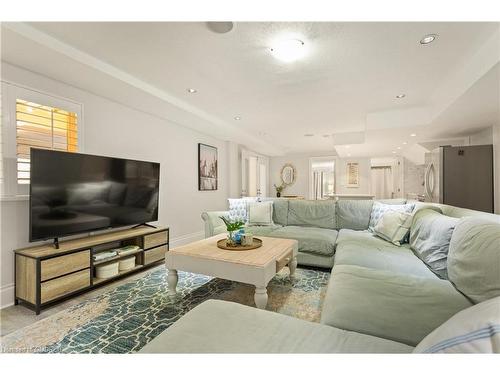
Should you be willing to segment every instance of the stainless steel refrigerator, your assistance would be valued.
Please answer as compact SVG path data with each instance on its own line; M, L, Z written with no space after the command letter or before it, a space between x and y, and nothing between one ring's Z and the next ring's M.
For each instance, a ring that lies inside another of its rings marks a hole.
M446 204L466 208L487 212L493 212L494 208L493 145L480 145L478 146L443 146L436 149L426 155L426 165L424 182L426 201Z

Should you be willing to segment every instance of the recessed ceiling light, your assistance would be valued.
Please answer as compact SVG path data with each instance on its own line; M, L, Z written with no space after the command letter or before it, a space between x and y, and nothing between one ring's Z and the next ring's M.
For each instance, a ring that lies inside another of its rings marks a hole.
M190 93L197 93L197 90L193 88L189 88L186 90Z
M393 154L396 154L396 151L392 151Z
M299 59L305 55L306 51L304 42L298 39L283 39L276 42L270 49L270 50L274 57L282 61L287 62L292 62Z
M404 141L406 142L403 142L403 145L407 145L408 142Z
M420 41L420 44L425 45L429 44L436 40L436 38L439 36L436 34L427 34L429 35L425 35Z
M418 135L415 133L410 134L411 137L415 137Z
M397 149L400 150L401 150L401 147L398 146Z
M396 95L396 98L400 99L405 97L407 95L403 94L398 94L400 95Z
M239 116L235 116L234 119L235 120L239 121L240 119L241 121L241 117Z
M313 137L314 135L315 134L307 133L309 134L304 134L304 137Z
M323 135L324 138L328 138L331 136L328 134Z
M346 155L349 157L352 155L350 153Z

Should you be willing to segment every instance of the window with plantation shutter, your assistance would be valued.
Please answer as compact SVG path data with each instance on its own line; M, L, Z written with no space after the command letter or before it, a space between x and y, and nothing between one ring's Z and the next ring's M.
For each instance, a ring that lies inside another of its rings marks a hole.
M20 99L16 99L16 145L17 167L17 180L18 184L29 184L30 174L30 151L31 147L72 152L78 152L78 121L77 114L63 109L35 103L30 101Z

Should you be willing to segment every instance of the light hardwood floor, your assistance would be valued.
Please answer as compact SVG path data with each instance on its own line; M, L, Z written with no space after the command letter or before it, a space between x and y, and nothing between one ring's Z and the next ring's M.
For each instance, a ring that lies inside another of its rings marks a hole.
M97 289L93 290L47 308L42 310L38 317L34 311L22 305L12 306L0 310L0 336L4 336L15 331L66 309L79 303L87 301L96 296L114 289L119 286L142 277L149 273L156 271L160 268L165 269L165 265L161 264L145 271L134 274L127 277L110 283Z

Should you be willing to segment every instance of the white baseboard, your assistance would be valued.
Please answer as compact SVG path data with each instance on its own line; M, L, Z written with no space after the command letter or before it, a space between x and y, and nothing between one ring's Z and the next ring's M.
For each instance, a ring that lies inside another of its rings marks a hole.
M203 239L204 239L205 235L204 231L199 231L201 232L197 232L188 234L174 238L170 239L169 246L169 248L173 248L179 246L180 246L196 241Z
M0 308L5 308L14 305L15 289L15 284L12 283L1 287L0 290ZM184 245L204 238L204 231L197 232L188 234L174 238L170 239L169 247L171 248Z
M15 284L7 284L9 285L2 286L0 289L0 308L5 308L13 305L14 303L15 289Z

